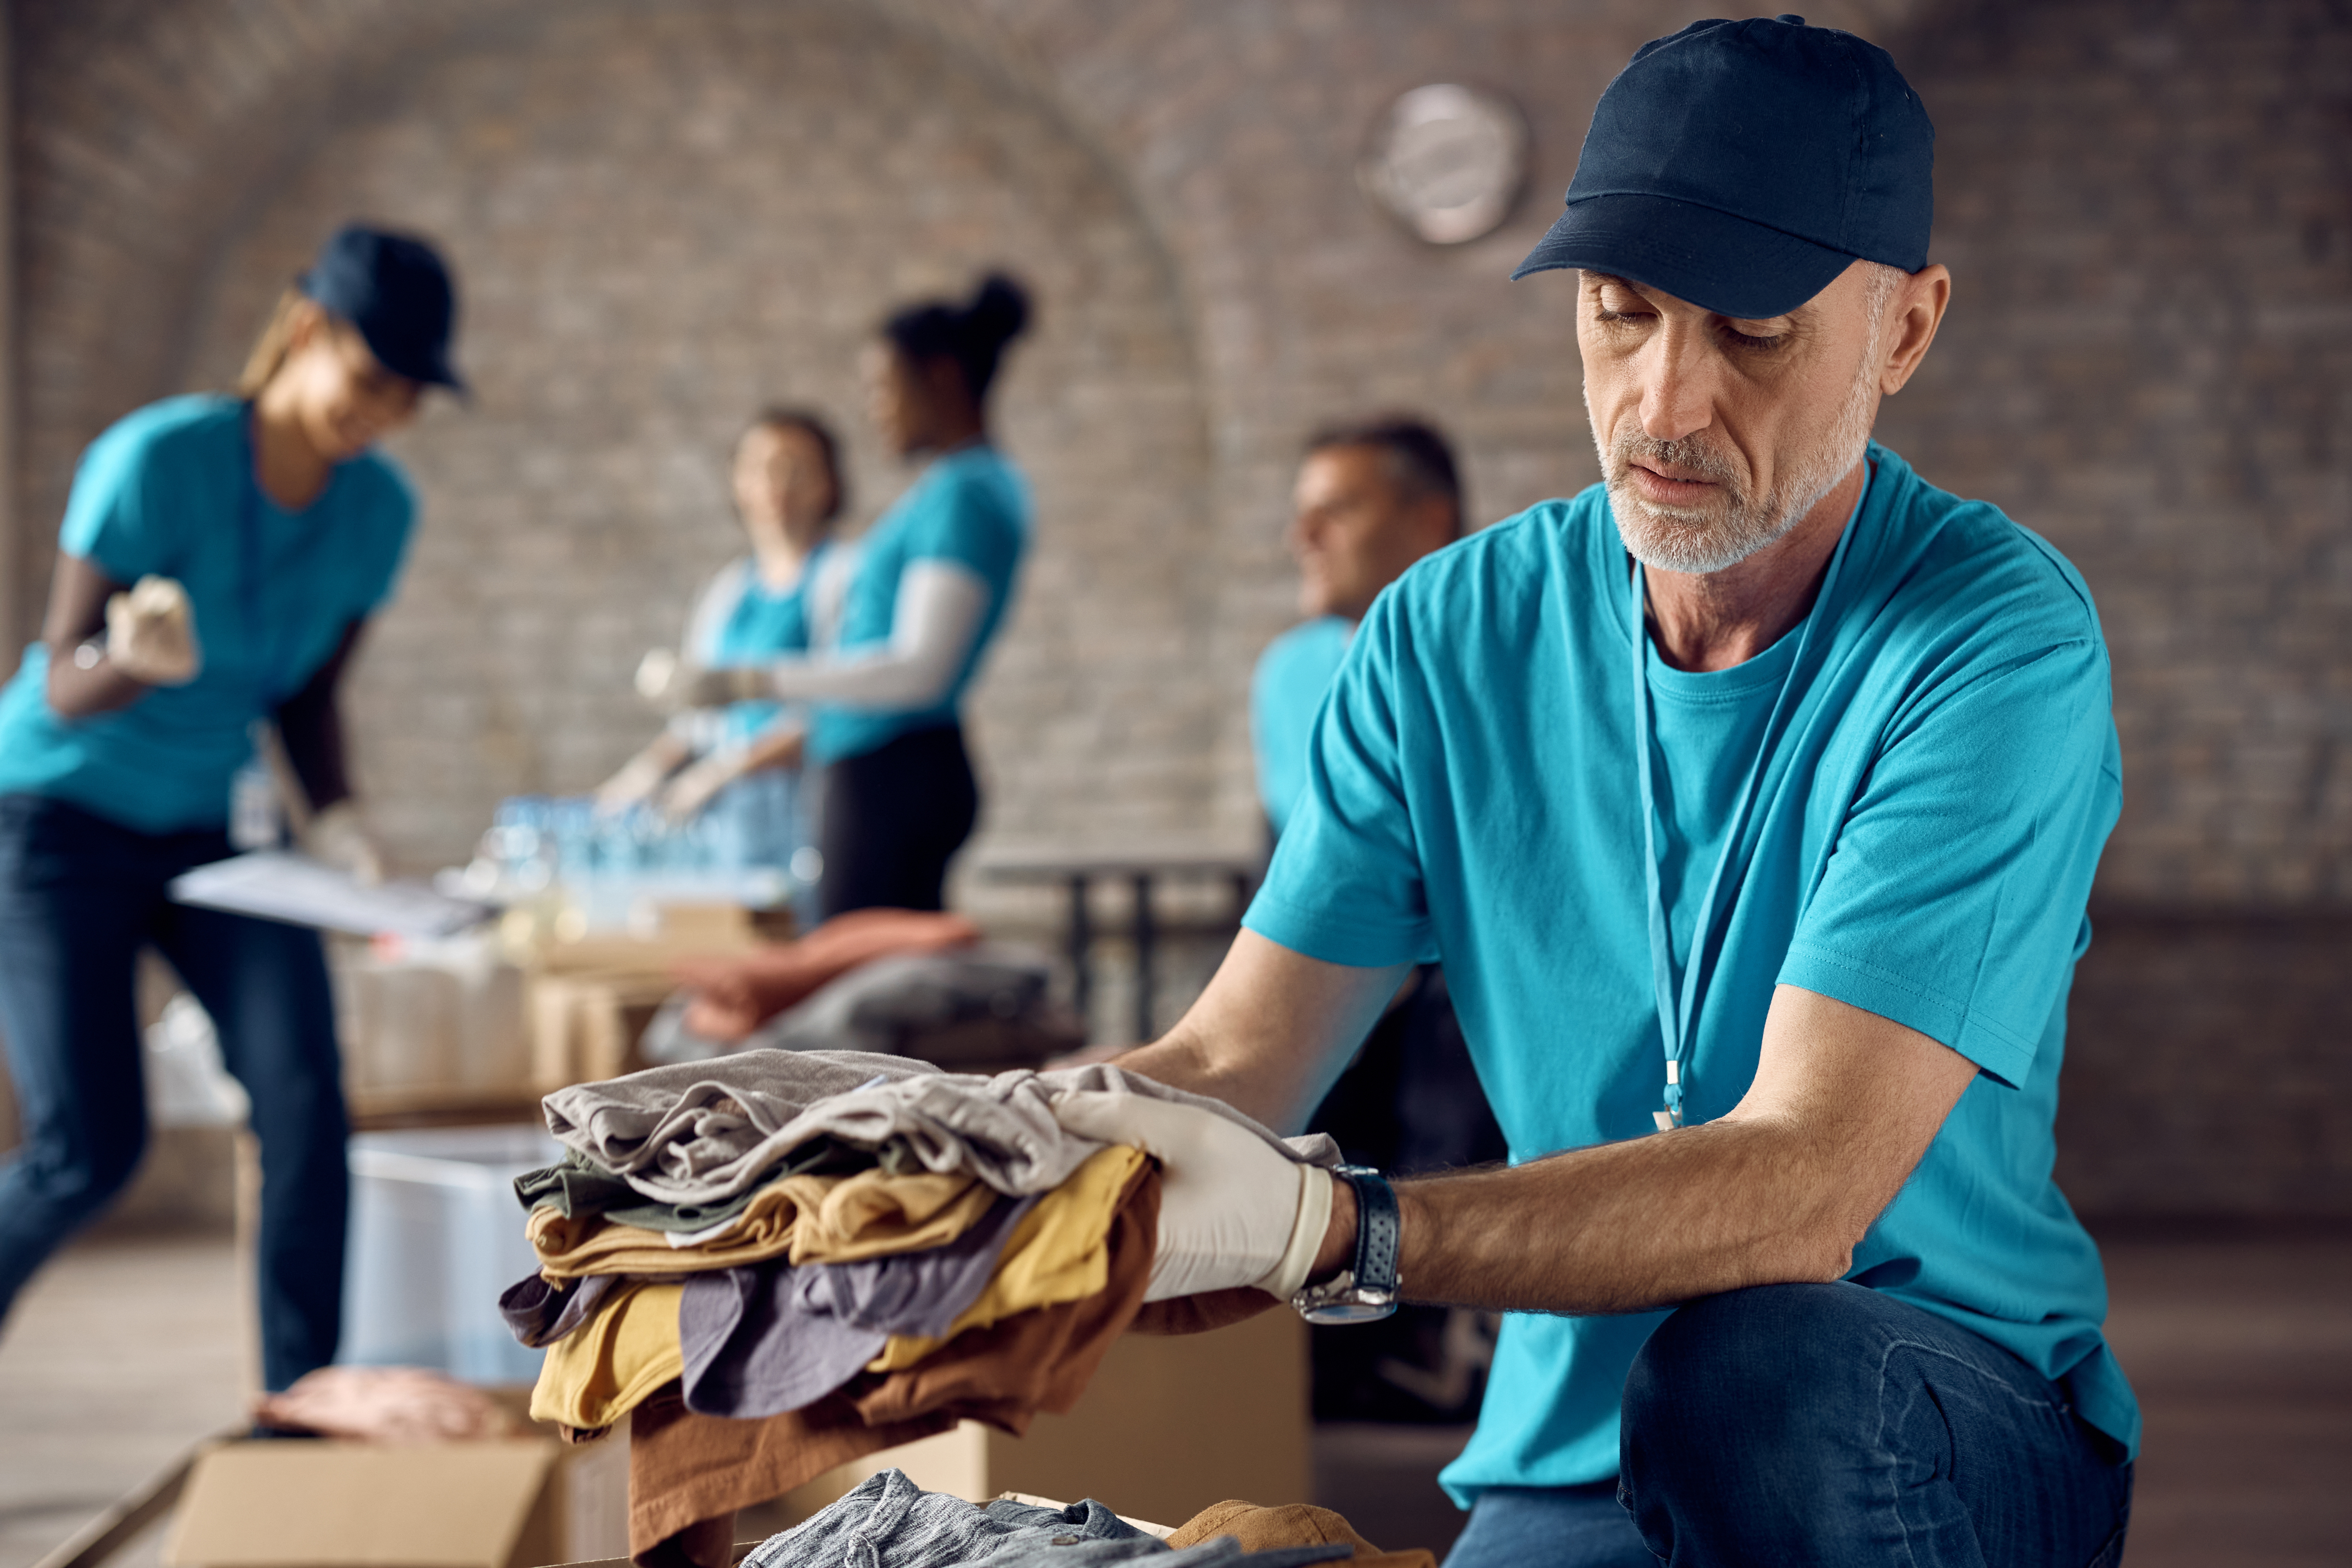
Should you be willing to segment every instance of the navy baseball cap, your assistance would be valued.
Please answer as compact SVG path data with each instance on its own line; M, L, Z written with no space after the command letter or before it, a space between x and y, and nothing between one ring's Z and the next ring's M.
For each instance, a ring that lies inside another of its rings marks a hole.
M1785 15L1773 19L1704 20L1643 46L1601 95L1559 218L1512 276L1559 268L1595 269L1645 284L1722 315L1752 320L1779 316L1809 300L1858 258L1916 272L1925 265L1932 219L1933 124L1887 52L1850 34Z
M457 308L454 289L443 259L429 243L410 237L353 225L340 229L322 245L311 268L297 283L301 291L326 310L353 324L379 362L394 373L417 382L464 391L466 386L448 362Z

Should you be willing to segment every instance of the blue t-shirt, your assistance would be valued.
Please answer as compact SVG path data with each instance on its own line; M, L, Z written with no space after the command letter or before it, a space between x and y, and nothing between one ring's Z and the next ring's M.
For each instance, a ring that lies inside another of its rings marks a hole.
M1355 623L1342 616L1327 616L1295 626L1270 643L1257 661L1251 684L1251 731L1260 803L1277 837L1283 832L1305 784L1316 718L1353 634Z
M175 397L138 410L102 433L81 458L60 531L59 547L126 586L151 574L178 579L188 593L203 668L189 685L153 689L121 710L73 721L59 718L46 702L47 647L36 643L0 698L0 793L26 792L63 800L140 832L157 833L219 826L227 819L232 775L251 755L250 726L300 689L337 647L350 624L377 610L391 595L414 519L415 499L392 461L371 451L335 468L322 493L300 513L279 509L254 481L242 402L215 395Z
M886 709L828 701L816 705L808 748L811 757L826 762L869 752L902 734L956 721L961 695L969 686L1012 598L1031 525L1031 500L1024 476L992 447L981 443L935 459L860 542L861 556L845 596L837 647L845 654L890 641L900 581L908 567L920 561L947 561L974 573L988 588L990 598L962 663L939 700L919 710Z
M1685 1091L1690 1121L1720 1118L1750 1087L1775 984L1801 986L1927 1033L1980 1068L1903 1191L1856 1249L1850 1277L1964 1325L2067 1385L2085 1420L2136 1448L2137 1402L2101 1335L2106 1299L2099 1255L2050 1178L2064 1010L2095 862L2121 804L2107 655L2086 587L2055 551L1994 509L1938 491L1875 444L1873 477L1778 734L1719 900ZM1370 967L1438 958L1513 1162L1651 1132L1664 1076L1645 919L1645 852L1633 752L1628 559L1600 488L1544 504L1421 562L1380 597L1359 632L1318 723L1308 783L1245 923L1273 942L1327 962ZM1616 1473L1620 1393L1632 1359L1662 1314L1506 1317L1476 1436L1442 1479L1459 1501L1490 1487L1576 1485ZM1794 633L1748 664L1702 675L1664 668L1643 638L1654 710L1663 870L1679 982L1696 906L1800 636Z
M771 591L760 575L755 558L746 558L727 567L722 589L734 598L723 616L712 616L706 646L691 650L698 661L712 668L763 664L781 655L805 655L812 646L808 591L832 542L822 540L808 553L795 580L783 589ZM782 704L755 700L732 703L724 711L723 738L739 744L767 730L783 711Z

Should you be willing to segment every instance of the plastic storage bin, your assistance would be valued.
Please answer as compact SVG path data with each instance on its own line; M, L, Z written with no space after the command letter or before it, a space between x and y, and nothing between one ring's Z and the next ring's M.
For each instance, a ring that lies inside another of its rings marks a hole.
M341 1360L349 1364L427 1366L478 1384L528 1383L536 1380L542 1353L515 1342L497 1310L499 1293L537 1268L512 1186L514 1176L556 1163L562 1148L541 1130L523 1125L373 1132L354 1135L349 1151L353 1193Z

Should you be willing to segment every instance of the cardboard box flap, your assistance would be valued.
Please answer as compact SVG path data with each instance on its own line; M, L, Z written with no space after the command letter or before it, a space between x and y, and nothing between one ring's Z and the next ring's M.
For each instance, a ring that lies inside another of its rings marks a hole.
M205 1455L192 1475L162 1558L173 1568L505 1568L556 1459L558 1445L549 1439L511 1439L406 1447L326 1441L278 1441L234 1444Z

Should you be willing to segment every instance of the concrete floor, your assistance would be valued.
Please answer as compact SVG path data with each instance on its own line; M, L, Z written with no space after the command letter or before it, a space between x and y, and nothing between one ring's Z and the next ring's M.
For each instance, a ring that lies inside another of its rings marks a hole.
M2334 1567L2352 1554L2352 1241L2340 1234L2207 1239L2111 1237L2106 1246L2114 1294L2111 1336L2147 1406L2147 1429L2129 1559L2134 1568ZM83 1244L61 1258L26 1290L0 1342L0 1568L26 1568L94 1513L200 1436L238 1422L247 1379L240 1283L226 1240L112 1238ZM1433 1481L1465 1434L1442 1429L1326 1427L1318 1438L1318 1494L1383 1546L1448 1544L1460 1521ZM143 1568L155 1560L153 1533L116 1560L121 1568Z

